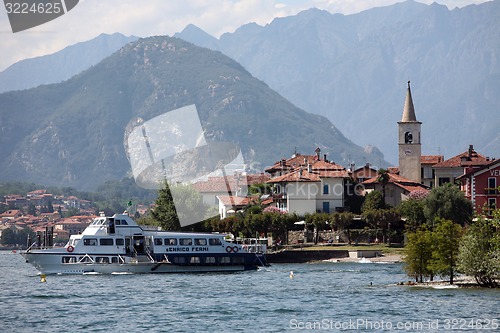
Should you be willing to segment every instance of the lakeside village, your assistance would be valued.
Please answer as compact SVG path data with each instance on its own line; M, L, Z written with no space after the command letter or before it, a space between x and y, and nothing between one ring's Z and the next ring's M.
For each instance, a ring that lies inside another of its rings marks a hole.
M192 185L206 205L217 207L219 215L204 225L204 231L230 232L237 236L254 236L258 234L268 239L270 250L288 249L287 260L293 260L293 249L319 245L338 248L339 244L407 244L408 249L414 248L414 253L406 252L406 269L409 275L422 282L424 278L433 280L434 275L449 276L452 284L457 264L455 257L459 250L460 237L478 248L475 256L484 255L491 259L492 271L484 272L470 271L465 273L490 286L497 286L500 264L499 227L487 222L498 212L500 168L500 160L482 155L471 145L462 153L447 159L441 155L426 156L421 153L421 123L416 118L409 81L402 118L398 123L399 166L376 170L368 164L360 167L352 165L347 168L327 159L319 147L310 155L296 153L288 159L283 158L260 174L243 174L224 177L213 177ZM81 233L90 223L97 213L91 202L74 196L60 197L41 189L24 194L9 194L4 197L0 219L0 244L25 246L25 241L11 241L28 230L38 235L49 230L55 243L65 243L71 235ZM135 206L134 217L140 221L157 208L157 204ZM442 235L454 244L448 244L451 255L440 258L439 245L431 248ZM475 231L484 233L474 244L474 235L466 237L474 219L482 221ZM242 185L261 190L259 194L242 193ZM365 251L362 256L382 255L379 251ZM77 215L66 217L69 212L77 212ZM342 256L331 252L329 257Z

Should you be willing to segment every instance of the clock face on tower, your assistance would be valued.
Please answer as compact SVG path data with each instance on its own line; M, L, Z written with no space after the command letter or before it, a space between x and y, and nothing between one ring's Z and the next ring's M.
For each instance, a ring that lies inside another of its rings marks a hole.
M405 149L404 153L406 154L404 155L408 155L407 156L412 154L412 151L409 149Z

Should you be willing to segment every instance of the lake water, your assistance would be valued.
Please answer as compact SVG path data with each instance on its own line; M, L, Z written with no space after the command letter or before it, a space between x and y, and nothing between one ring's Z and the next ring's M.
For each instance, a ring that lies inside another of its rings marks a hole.
M400 264L352 263L323 262L306 264L278 264L255 271L221 274L111 275L85 275L81 276L49 275L46 283L41 283L37 271L18 254L0 251L0 332L242 332L371 331L441 332L464 331L482 331L486 328L500 330L500 291L485 289L440 289L394 285L407 279Z

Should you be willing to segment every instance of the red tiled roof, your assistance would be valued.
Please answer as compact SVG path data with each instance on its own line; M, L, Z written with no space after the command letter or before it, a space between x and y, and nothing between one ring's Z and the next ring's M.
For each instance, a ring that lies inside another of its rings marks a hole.
M247 183L248 185L252 185L265 183L271 178L270 176L263 173L259 173L261 174L248 174L246 175Z
M265 183L271 178L267 175L262 173L260 174L253 174L243 175L239 177L234 176L218 177L210 177L205 181L201 181L193 184L193 186L197 191L206 193L209 192L221 193L222 192L228 193L236 190L238 186L251 185Z
M444 156L442 155L423 155L425 156L421 156L421 164L429 165L433 165L444 161Z
M200 192L227 192L233 190L237 185L236 180L231 176L226 177L209 177L207 181L203 181L199 182L193 184L193 187Z
M307 155L296 154L292 158L288 159L283 159L279 161L275 162L275 164L269 168L265 169L266 172L271 173L275 171L287 169L293 170L301 166L305 166L309 163L310 164L318 160L317 155Z
M325 170L332 171L344 170L346 169L342 166L334 163L335 162L330 162L322 160L318 161L316 161L312 163L311 164L312 170L318 170L327 171Z
M360 171L365 170L369 170L374 172L378 171L377 170L368 165L364 165L363 167L360 167L354 170L354 173L358 173Z
M419 188L423 188L421 187L428 188L424 185L405 178L396 174L393 174L389 173L388 176L389 176L388 183L399 184L403 184L406 186L415 186ZM380 183L378 180L378 176L369 179L363 182L363 184L376 184Z
M468 151L462 153L451 158L436 164L432 167L437 168L461 167L467 166L478 165L484 165L490 162L486 157L478 153L472 149L470 152Z
M18 210L8 210L4 212L5 213L0 214L0 217L14 217L19 214L20 214L20 211Z
M254 198L244 197L231 196L221 195L222 196L217 196L224 206L239 207L245 206L249 204L251 202L256 200Z
M284 175L273 178L268 181L268 183L289 182L319 182L320 180L320 176L316 173L310 173L306 170L297 170L292 172L291 172Z
M299 153L295 153L291 158L287 159L283 158L280 160L274 163L274 165L264 170L269 173L271 173L278 171L294 170L302 166L303 167L307 166L308 164L312 165L316 165L318 162L317 168L329 169L343 169L343 167L334 163L335 162L327 161L325 156L322 160L318 155L303 155Z
M389 176L388 184L392 184L392 185L400 187L409 192L411 192L418 189L419 190L424 190L428 191L429 190L427 186L419 183L414 182L410 180L395 174L390 174L389 172L388 176ZM380 184L379 180L378 182L378 177L373 177L363 182L362 184L370 185L371 184Z
M403 182L413 182L396 174L388 173L389 179L388 178L388 183ZM363 184L370 184L379 183L378 178L378 176L374 176L376 177L373 177L364 181L363 180Z
M411 192L415 190L423 190L429 192L430 190L425 187L425 186L421 184L417 185L406 185L398 183L395 183L393 184L404 189L409 192Z

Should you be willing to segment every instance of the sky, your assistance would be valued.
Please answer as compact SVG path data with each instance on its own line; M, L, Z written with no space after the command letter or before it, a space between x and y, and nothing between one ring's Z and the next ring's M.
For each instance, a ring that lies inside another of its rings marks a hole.
M232 32L242 25L252 22L264 25L279 17L294 15L303 10L314 7L326 10L332 13L351 14L372 8L391 5L402 0L80 0L77 6L66 14L40 26L16 33L12 33L5 6L0 5L0 71L20 60L57 52L67 46L92 39L102 33L111 34L117 32L127 35L146 37L156 35L172 35L183 30L186 25L194 24L215 37L219 37L222 33ZM451 9L468 5L486 2L486 0L418 0L427 4L437 2Z

